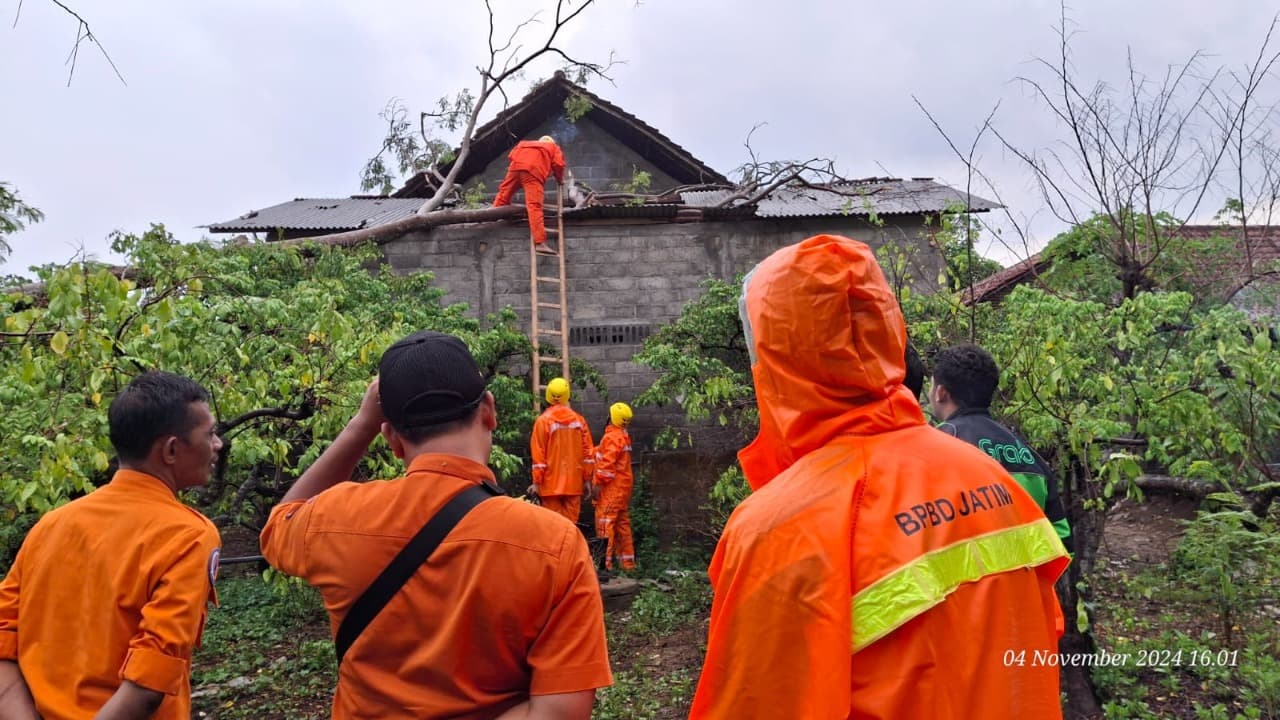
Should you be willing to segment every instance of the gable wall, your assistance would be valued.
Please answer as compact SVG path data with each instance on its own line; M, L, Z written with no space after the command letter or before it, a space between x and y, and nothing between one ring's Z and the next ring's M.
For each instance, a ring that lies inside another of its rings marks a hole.
M562 117L554 118L543 123L525 139L535 139L548 134L555 137L565 155L567 165L576 180L586 184L597 192L612 192L614 184L624 184L632 182L633 168L651 173L650 192L661 192L679 184L670 176L658 169L591 120L590 112L573 124ZM506 172L508 161L505 153L492 162L476 177L466 183L466 187L472 187L478 182L484 182L486 195L494 196ZM554 204L555 181L549 177L547 187L548 204ZM517 202L524 201L517 195Z

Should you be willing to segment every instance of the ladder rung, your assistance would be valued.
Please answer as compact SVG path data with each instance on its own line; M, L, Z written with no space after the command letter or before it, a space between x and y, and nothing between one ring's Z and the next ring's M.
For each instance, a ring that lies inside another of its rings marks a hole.
M543 329L538 330L538 335L543 335L543 334L560 336L563 335L563 332L559 330Z
M560 309L560 305L556 303L546 303L540 302L537 304L539 308L556 309Z
M538 359L541 362L547 362L558 363L562 362L562 358L547 356L539 356Z
M559 278L543 276L537 276L537 280L544 282L560 283L561 282Z

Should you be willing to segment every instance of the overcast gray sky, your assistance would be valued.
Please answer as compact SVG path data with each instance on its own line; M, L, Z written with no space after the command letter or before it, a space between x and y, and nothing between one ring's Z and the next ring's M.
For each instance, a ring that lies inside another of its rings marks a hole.
M109 3L65 1L84 15L128 82L123 86L93 47L82 46L71 87L64 62L76 33L76 21L48 0L24 0L16 27L17 0L0 0L0 179L15 184L24 199L47 213L47 220L11 238L14 254L0 272L23 273L28 265L69 260L80 249L109 260L107 235L113 230L140 231L160 221L184 241L201 238L199 226L298 197L335 197L358 193L359 168L380 143L384 126L377 114L394 95L415 110L476 81L474 67L485 59L485 12L481 3L365 2L326 0L225 0L201 3L119 0ZM997 122L1020 142L1044 147L1062 131L1012 78L1034 71L1030 59L1056 52L1057 1L1019 0L854 3L838 0L744 3L739 0L600 0L571 29L563 46L576 56L599 60L612 50L627 63L613 68L614 86L594 80L591 89L654 126L712 166L726 173L746 159L742 141L755 123L765 122L752 144L769 158L833 157L846 176L932 176L962 187L966 174L910 98L917 95L957 137L967 141L997 99L1004 102ZM1255 51L1278 4L1261 0L1077 0L1068 11L1078 31L1075 50L1080 77L1123 82L1128 48L1141 66L1157 73L1199 49L1212 53L1211 63L1241 66ZM1062 227L1042 207L1029 176L994 145L985 145L981 160L1017 216L1029 218L1035 250ZM508 29L547 1L496 0L495 6ZM555 69L547 63L516 86L513 100ZM980 248L1006 263L1014 257L1006 248ZM546 31L531 27L529 43Z

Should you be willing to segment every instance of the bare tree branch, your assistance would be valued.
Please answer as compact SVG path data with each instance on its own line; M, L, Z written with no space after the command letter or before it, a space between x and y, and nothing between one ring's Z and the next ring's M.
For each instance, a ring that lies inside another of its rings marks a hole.
M80 45L87 40L96 46L122 84L128 86L119 70L105 49L98 40L87 21L78 13L59 0L49 0L77 20L76 37L69 54L67 62L70 66L67 85L70 86L74 75L76 62ZM20 0L15 16L14 27L17 26L23 4Z

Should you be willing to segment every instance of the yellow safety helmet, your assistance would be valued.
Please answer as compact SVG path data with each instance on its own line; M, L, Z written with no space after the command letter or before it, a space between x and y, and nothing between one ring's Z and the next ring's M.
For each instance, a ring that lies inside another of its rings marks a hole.
M556 377L548 384L545 394L545 399L548 404L557 404L567 402L570 396L570 384L563 378Z
M555 140L552 136L548 135L544 135L539 138L539 141L553 144L557 144Z
M609 410L611 422L615 425L622 427L629 425L633 417L633 412L631 407L625 403L619 402L610 406Z

